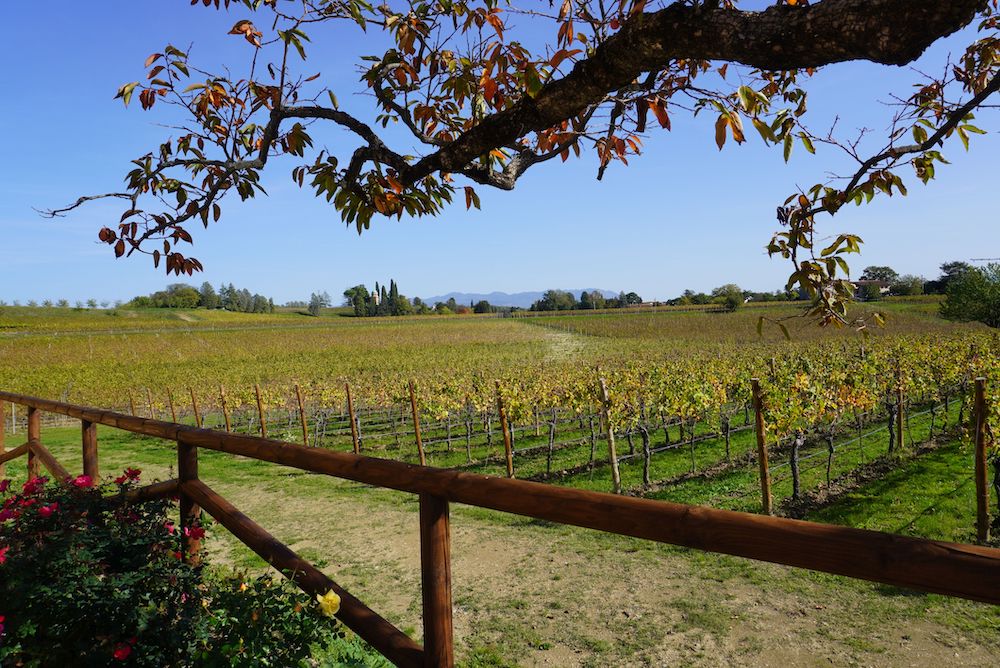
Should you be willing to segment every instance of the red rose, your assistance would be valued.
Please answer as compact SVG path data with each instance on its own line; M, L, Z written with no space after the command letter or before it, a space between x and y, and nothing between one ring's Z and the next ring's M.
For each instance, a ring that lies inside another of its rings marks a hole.
M131 653L132 649L131 645L124 643L117 643L113 652L113 658L118 661L125 661Z
M198 540L204 538L205 534L205 530L201 527L196 526L194 527L184 527L184 535L190 538Z
M92 477L87 475L81 475L72 480L72 485L80 489L92 487L94 483Z
M22 490L24 494L33 494L39 491L47 481L47 478L41 477L35 477L24 484Z

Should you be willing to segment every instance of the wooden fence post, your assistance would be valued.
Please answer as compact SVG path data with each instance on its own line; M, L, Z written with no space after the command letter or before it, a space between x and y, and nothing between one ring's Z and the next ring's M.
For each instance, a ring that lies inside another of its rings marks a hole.
M305 413L303 400L299 384L296 382L295 387L302 431L303 445L308 447L308 435L307 422Z
M763 401L759 381L756 377L752 381L753 401L755 413L755 420L757 447L762 499L762 511L768 515L772 514L772 502L771 483L768 462L768 452L765 437L765 428L763 414Z
M200 508L191 498L188 494L181 492L180 497L180 517L182 548L182 558L189 563L197 563L199 560L197 555L200 550L200 539L189 533L197 524L200 514ZM197 447L178 440L177 444L178 466L178 479L181 484L198 480L198 456Z
M5 454L5 438L6 402L0 399L0 455ZM0 479L5 478L5 464L0 462Z
M189 387L189 391L191 397L194 414L196 427L201 429L202 425L202 422L199 410L197 399L192 387Z
M40 434L41 428L40 419L41 415L39 409L30 406L27 411L27 438L29 443L34 442L40 442ZM39 476L39 462L35 455L34 449L29 446L27 456L27 475L29 480Z
M989 497L987 477L986 432L987 408L985 394L985 378L979 376L975 381L975 473L977 508L977 540L981 543L988 541L990 525L989 518Z
M87 420L81 420L83 474L90 477L97 485L99 477L98 442L97 441L97 425Z
M504 442L505 451L506 467L508 478L513 478L514 474L513 457L511 441L510 429L501 394L500 387L500 381L496 380L496 397L498 412L500 418Z
M352 439L353 451L356 455L360 453L360 447L357 427L357 423L349 383L345 383L345 387L348 409L348 416L350 424ZM423 464L423 457L421 448L421 464ZM412 396L412 382L411 384L411 398ZM419 429L418 431L418 443L419 441Z
M613 430L610 420L610 400L605 380L602 376L599 381L602 403L602 412L606 429L606 433L609 450L609 463L611 464L613 483L613 491L617 494L621 493L621 481L616 449L615 439Z
M266 415L264 410L261 392L259 383L255 383L256 398L260 420L261 437L267 439L267 432Z
M421 437L419 418L416 402L414 381L409 381L409 394L413 421L415 432L415 437L418 450L419 460L421 466L426 466L426 459Z
M419 501L420 543L425 666L450 668L454 667L450 547L449 506L447 499L420 493Z
M172 422L177 424L177 417L176 410L172 394L172 390L168 389L168 404L170 409Z
M224 386L220 384L220 396L221 406L223 413L225 425L225 429L227 432L231 432L231 422L227 404Z

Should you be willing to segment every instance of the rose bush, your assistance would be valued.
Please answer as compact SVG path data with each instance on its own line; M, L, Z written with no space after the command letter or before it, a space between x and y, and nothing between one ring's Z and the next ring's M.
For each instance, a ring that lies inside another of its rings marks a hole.
M0 666L130 665L135 666L296 666L309 657L314 647L328 648L344 636L343 628L330 616L334 601L327 595L325 605L268 576L255 578L221 573L205 564L191 565L182 559L182 534L171 520L173 501L159 500L130 505L122 494L137 484L141 472L129 468L112 483L97 485L87 475L55 484L42 477L30 480L18 489L0 480ZM196 525L188 530L200 537L205 530Z

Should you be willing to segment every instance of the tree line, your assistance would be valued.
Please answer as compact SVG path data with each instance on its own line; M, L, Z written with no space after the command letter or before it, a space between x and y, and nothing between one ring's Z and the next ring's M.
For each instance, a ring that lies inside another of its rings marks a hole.
M561 290L547 290L540 299L534 302L528 310L533 311L591 310L621 308L641 304L643 299L635 292L620 292L618 296L607 298L600 291L589 292L585 291L581 292L579 301L572 292Z
M355 316L360 317L393 316L436 314L440 315L478 313L490 313L511 310L507 307L495 306L484 300L466 305L458 304L453 297L443 302L437 302L432 306L417 296L411 300L399 292L398 285L391 278L389 285L376 283L370 292L366 285L361 284L348 288L343 293L345 307L351 307ZM310 312L318 316L319 309L325 306L330 306L330 296L325 293L314 294L310 302Z
M248 313L273 313L275 309L273 299L242 289L236 288L232 283L220 285L218 291L207 281L199 288L183 283L170 284L163 290L134 298L126 305L136 308L174 308L193 309L197 308L214 309Z

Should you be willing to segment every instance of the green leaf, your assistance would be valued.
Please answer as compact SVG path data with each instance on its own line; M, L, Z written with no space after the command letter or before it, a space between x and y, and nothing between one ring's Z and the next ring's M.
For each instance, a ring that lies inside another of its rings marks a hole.
M758 118L754 117L751 122L765 142L777 143L778 141L771 128L765 123Z
M134 90L140 83L137 81L125 84L119 88L117 93L114 99L122 98L125 106L128 106L130 100Z
M793 136L789 133L785 134L783 142L784 146L783 154L785 163L788 163L792 150L793 140Z
M533 65L529 64L525 69L524 74L524 81L527 94L532 98L536 97L543 85L536 69Z
M811 154L815 154L815 149L813 144L810 138L804 133L800 132L799 135L801 141L805 149Z
M332 105L334 109L339 109L339 107L337 99L334 93L333 92L328 90L328 94Z

